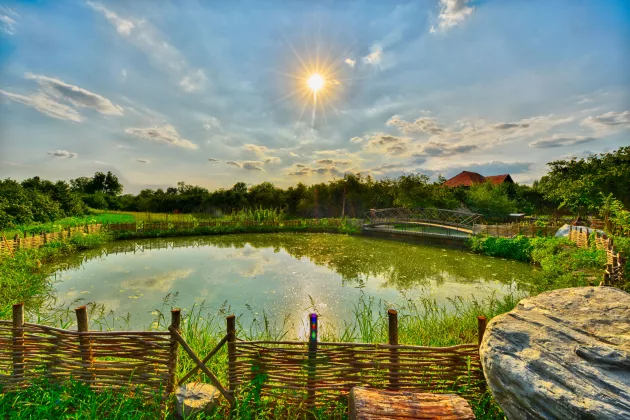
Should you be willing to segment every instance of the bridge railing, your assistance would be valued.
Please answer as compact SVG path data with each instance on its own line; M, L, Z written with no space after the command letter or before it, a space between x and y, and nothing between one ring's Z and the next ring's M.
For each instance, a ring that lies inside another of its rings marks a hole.
M365 213L364 224L370 225L381 224L386 224L399 222L403 223L407 222L427 222L445 225L469 228L472 229L474 224L481 216L480 214L452 210L432 208L417 208L413 209L403 208L388 208L384 209L373 209Z

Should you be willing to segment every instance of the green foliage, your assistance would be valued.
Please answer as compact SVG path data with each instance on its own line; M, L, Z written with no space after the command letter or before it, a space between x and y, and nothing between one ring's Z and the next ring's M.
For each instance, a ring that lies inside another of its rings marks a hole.
M35 380L26 388L8 392L0 393L0 418L9 420L28 419L91 419L102 418L128 420L153 419L162 417L162 410L159 396L148 398L132 390L117 390L107 389L97 392L84 384L72 379L61 383L52 383L46 380Z
M610 195L621 202L626 208L630 207L630 146L620 148L614 152L592 155L585 159L560 160L549 163L550 171L547 175L543 176L537 186L547 199L557 203L560 208L566 208L576 213L595 212L603 203L604 199Z
M528 291L534 294L553 289L599 284L605 263L605 252L593 248L583 249L579 248L566 238L546 237L540 237L531 239L521 236L514 238L474 237L468 242L472 251L491 256L514 259L522 261L528 261L541 268L535 274L533 283L527 287Z
M516 210L516 203L508 196L508 186L504 184L496 186L488 182L471 186L467 192L465 200L468 208L474 212L482 214L487 220L498 219L503 219Z
M614 198L611 193L603 199L602 207L600 209L600 214L605 220L607 231L615 235L619 235L630 236L630 211L624 209L622 202Z
M87 213L87 208L78 195L71 192L68 184L62 181L54 183L50 181L42 181L38 176L26 180L21 183L10 179L0 181L0 230L37 222L46 223L68 216L78 216Z
M524 236L519 235L515 238L490 237L474 236L469 239L469 246L472 251L486 255L497 257L512 259L520 261L530 261L533 248L532 240Z

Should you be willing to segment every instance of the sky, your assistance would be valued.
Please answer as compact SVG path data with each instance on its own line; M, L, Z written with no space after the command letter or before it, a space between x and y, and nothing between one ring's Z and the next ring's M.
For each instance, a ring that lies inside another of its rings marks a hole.
M464 169L487 175L510 173L516 182L529 183L545 174L548 161L611 151L630 144L630 2L626 0L437 0L400 1L213 0L0 1L0 177L20 180L37 175L47 179L70 179L110 170L125 184L125 192L176 185L180 181L213 189L228 188L240 181L253 185L267 180L281 187L340 179L347 171L380 178L412 173L451 177ZM316 93L308 89L307 79L317 72L324 80L324 87Z

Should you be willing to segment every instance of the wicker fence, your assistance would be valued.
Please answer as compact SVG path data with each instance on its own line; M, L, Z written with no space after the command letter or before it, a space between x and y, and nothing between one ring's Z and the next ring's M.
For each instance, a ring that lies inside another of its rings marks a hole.
M170 332L100 332L88 331L88 319L85 305L76 309L78 327L77 332L24 322L23 304L13 306L13 321L0 320L0 390L4 391L29 385L35 378L45 377L54 380L62 380L72 377L89 384L96 389L108 387L119 388L136 388L138 392L167 395L174 390L177 344ZM179 311L173 311L173 326L179 327Z
M617 251L614 246L613 238L595 232L594 238L593 238L596 249L606 251L606 268L603 277L603 284L608 285L617 286L622 285L625 281L625 272L626 258L622 251ZM579 247L583 248L587 248L592 245L589 236L587 229L577 226L570 226L569 239Z
M35 248L40 247L49 242L54 241L58 241L66 239L78 233L91 233L100 232L102 228L102 224L89 224L87 225L73 227L69 227L57 232L34 234L34 233L29 236L25 231L24 236L16 235L11 239L7 239L3 234L0 238L0 258L13 255L16 250L27 248Z
M427 347L398 344L398 324L396 311L389 310L389 339L387 344L339 343L317 342L317 314L309 315L310 333L308 342L290 341L245 341L238 339L233 315L227 317L227 333L203 360L190 348L179 332L180 314L178 309L172 311L172 320L167 332L89 332L87 313L84 306L76 309L78 329L74 331L24 323L23 304L14 305L13 321L0 321L0 392L26 386L35 378L44 377L57 381L73 377L95 388L137 388L138 392L166 397L173 392L176 386L187 382L201 370L232 405L244 386L254 382L261 384L262 393L279 401L308 409L344 398L354 386L393 389L409 389L440 393L458 393L468 399L478 397L485 387L478 351L486 326L486 317L478 317L479 343L447 347ZM226 345L228 360L227 371L228 383L225 387L205 364ZM176 374L179 352L188 355L196 366L177 381Z
M529 237L546 236L553 236L561 226L559 225L537 226L533 224L515 223L507 223L505 224L486 225L484 224L475 224L473 228L473 233L483 235L498 237L513 237L517 235L521 235Z

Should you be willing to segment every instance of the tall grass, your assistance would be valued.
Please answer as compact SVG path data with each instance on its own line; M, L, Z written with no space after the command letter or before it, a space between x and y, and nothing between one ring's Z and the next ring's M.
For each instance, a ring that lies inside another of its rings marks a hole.
M100 247L109 239L108 235L101 233L88 234L78 233L66 241L53 241L39 248L33 248L18 250L13 257L0 258L0 318L7 319L11 317L11 305L20 302L40 302L46 299L49 288L49 276L55 269L54 263L59 260L78 251Z

